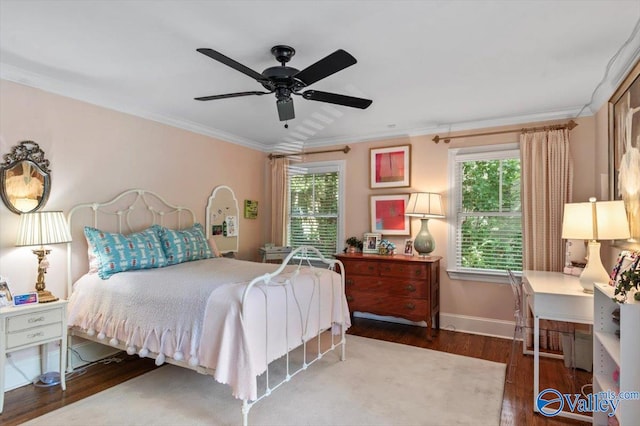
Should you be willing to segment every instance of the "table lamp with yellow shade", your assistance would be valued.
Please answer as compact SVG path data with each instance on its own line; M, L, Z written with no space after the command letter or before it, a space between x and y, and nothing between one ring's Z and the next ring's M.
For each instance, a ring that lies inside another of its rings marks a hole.
M40 246L32 250L38 259L38 273L35 287L38 294L38 300L42 303L50 302L58 300L50 291L46 290L44 274L45 274L49 265L46 256L50 253L50 249L43 247L47 245L66 243L71 241L71 235L65 217L61 211L41 211L21 214L16 246Z

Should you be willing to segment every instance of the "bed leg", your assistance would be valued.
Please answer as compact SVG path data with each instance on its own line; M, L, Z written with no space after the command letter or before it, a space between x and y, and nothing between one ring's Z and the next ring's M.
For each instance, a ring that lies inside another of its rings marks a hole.
M248 417L249 411L251 407L249 405L247 400L245 399L242 404L242 422L243 426L248 426Z

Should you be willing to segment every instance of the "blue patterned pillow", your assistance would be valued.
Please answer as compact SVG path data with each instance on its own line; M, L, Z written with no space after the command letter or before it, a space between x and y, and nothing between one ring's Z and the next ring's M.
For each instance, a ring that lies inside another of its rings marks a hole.
M89 245L89 251L93 253L95 267L100 278L107 279L113 274L129 270L156 268L166 266L167 262L158 234L158 226L153 226L141 232L127 235L106 232L90 227L85 227L84 232Z
M190 228L179 230L174 230L166 228L161 228L158 232L167 261L167 265L171 265L189 261L211 258L213 254L205 237L203 229L201 224L196 223Z

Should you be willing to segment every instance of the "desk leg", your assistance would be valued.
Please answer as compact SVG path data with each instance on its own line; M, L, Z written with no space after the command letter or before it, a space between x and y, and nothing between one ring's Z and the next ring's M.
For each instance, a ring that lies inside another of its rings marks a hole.
M537 412L538 411L536 402L539 391L539 357L540 359L539 336L540 332L539 325L540 320L538 316L534 314L534 333L533 337L534 341L533 343L534 351L534 380L533 399L533 403L534 411Z
M66 389L66 375L67 353L67 330L66 325L63 329L63 335L60 340L60 350L59 369L61 380L60 386L63 391L67 390Z
M4 397L5 365L6 353L3 346L0 351L0 415L3 411L4 401ZM4 319L0 319L4 324ZM0 342L0 346L4 345Z
M530 317L530 308L533 309L530 305L530 295L526 290L526 286L523 286L521 305L525 312L525 325L528 325ZM532 355L533 353L532 351L527 349L527 338L528 334L527 327L525 326L522 333L522 351L523 355Z

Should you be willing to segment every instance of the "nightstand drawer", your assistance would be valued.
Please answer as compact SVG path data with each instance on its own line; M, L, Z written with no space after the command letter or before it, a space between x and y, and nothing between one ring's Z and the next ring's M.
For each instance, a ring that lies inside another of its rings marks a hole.
M62 321L62 317L64 310L59 308L12 316L7 319L7 332L11 333L35 327L39 327L50 324L59 323Z
M39 326L24 330L6 334L6 349L8 350L12 348L35 343L62 336L62 322L55 323L43 326Z

